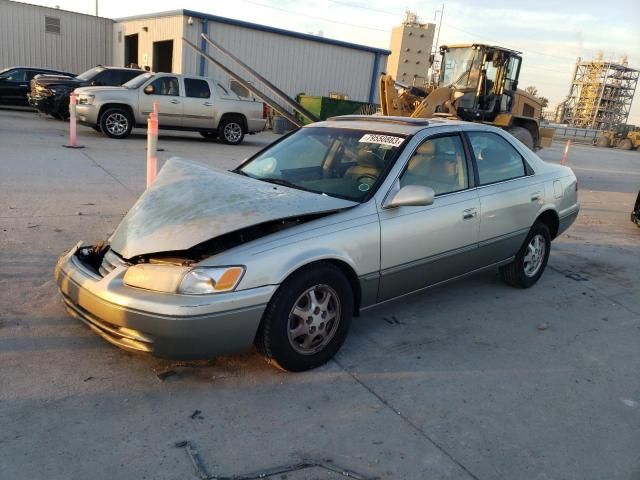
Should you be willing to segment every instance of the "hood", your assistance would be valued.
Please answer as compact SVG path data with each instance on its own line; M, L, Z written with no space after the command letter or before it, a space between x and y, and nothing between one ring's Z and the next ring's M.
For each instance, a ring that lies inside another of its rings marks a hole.
M65 86L74 87L87 85L87 82L79 80L74 77L67 77L56 75L40 75L33 79L38 84L48 87L56 85L57 86Z
M348 208L358 204L354 202L273 184L176 158L172 158L165 163L152 186L145 191L124 218L110 239L111 248L126 259L145 254L186 250L210 239L254 225L295 216L327 212Z
M75 93L80 94L94 94L100 92L126 91L129 90L125 87L119 86L89 86L87 87L75 88Z

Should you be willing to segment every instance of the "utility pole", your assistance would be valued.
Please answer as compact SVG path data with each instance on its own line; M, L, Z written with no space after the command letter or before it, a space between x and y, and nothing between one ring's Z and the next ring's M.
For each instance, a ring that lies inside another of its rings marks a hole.
M98 1L100 0L95 0L95 15L97 18L98 14Z

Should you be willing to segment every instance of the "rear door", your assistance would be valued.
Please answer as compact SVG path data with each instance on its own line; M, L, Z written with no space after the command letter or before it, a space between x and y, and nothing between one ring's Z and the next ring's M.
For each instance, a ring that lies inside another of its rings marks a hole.
M183 78L185 96L184 94L183 126L193 128L214 130L214 100L213 95L209 81L204 79L190 78Z
M433 204L428 206L403 206L395 208L378 207L381 226L381 280L379 294L379 301L390 299L468 272L477 268L477 245L479 229L479 200L474 185L474 178L470 160L466 157L462 136L457 132L428 137L414 151L399 179L399 186L412 185L423 185L433 188L436 194Z
M178 77L171 75L156 75L143 87L139 88L139 119L147 118L149 113L153 111L153 105L154 101L158 101L159 111L159 127L181 127L183 124L182 120L183 114L183 98L180 83ZM150 85L153 90L150 94L145 92Z
M516 254L533 224L544 201L544 184L538 180L533 170L514 146L504 137L498 133L487 131L466 131L478 174L478 192L480 200L480 225L479 246L483 261L486 265L506 260Z

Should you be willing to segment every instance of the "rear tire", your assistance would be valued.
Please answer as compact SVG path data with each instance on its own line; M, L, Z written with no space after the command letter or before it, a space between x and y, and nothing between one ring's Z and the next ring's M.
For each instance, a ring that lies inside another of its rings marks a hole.
M203 132L199 132L202 137L208 140L214 140L216 139L218 135L217 132L213 131L201 131Z
M100 127L103 133L105 133L109 138L122 139L127 137L130 135L133 125L131 114L125 109L115 107L107 109L100 117Z
M218 127L218 135L223 143L231 145L237 145L241 143L245 134L243 118L237 116L225 116L221 121Z
M325 363L332 358L344 342L350 326L354 303L352 289L347 279L340 269L330 263L320 262L309 266L294 273L280 286L267 306L255 340L257 349L262 353L270 364L285 371L297 372L315 368Z
M507 129L508 134L509 133L521 142L531 150L535 149L534 148L534 141L533 136L529 130L523 127L515 126L516 127L511 127Z
M549 229L543 222L536 222L529 232L521 248L512 262L504 266L500 267L500 272L503 279L507 284L519 288L528 288L534 285L542 275L547 264L550 251L551 239Z
M632 150L633 146L633 144L631 140L627 138L621 140L618 145L618 148L624 150Z

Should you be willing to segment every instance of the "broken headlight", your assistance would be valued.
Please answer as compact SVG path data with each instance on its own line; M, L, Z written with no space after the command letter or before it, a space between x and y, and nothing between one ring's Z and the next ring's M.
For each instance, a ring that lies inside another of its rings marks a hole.
M227 267L198 267L194 268L169 265L139 264L129 268L125 274L123 281L128 286L149 290L169 293L190 294L209 294L227 292L234 290L238 284L244 272L244 268L239 266Z

